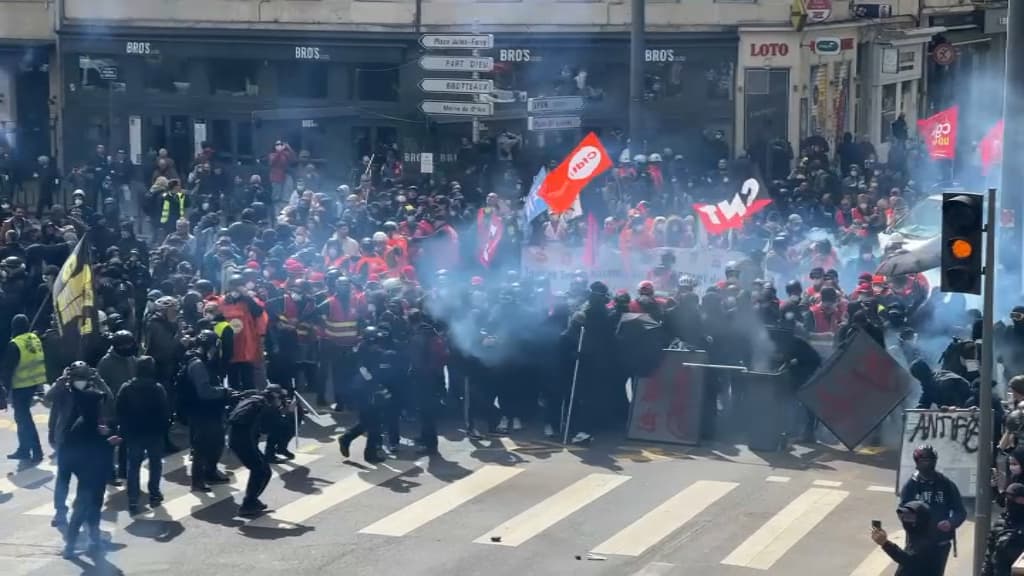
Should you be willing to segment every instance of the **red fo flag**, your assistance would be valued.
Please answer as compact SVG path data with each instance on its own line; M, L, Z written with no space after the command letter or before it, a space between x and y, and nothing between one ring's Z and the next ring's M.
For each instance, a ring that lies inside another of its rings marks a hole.
M1001 164L1003 157L1004 129L1004 121L1001 119L997 124L992 127L984 137L979 144L979 149L983 175L987 175L994 164Z
M927 146L930 158L935 159L954 159L958 125L958 106L953 106L928 118L918 121L918 129Z
M731 229L741 228L747 219L759 212L771 203L771 199L758 198L760 186L756 179L750 178L744 182L741 191L734 195L731 201L722 201L715 204L693 204L694 208L701 219L702 223L708 234L713 235L719 235Z
M582 190L592 179L612 166L612 162L608 154L594 133L589 133L560 165L548 174L538 190L538 196L546 202L551 213L562 213L570 209Z

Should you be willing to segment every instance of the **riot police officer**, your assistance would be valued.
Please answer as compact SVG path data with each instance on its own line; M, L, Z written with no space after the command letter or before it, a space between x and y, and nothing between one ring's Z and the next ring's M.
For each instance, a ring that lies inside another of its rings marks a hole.
M359 410L359 422L338 439L341 454L347 459L350 454L350 447L355 438L365 433L367 438L363 459L370 463L380 462L384 460L380 452L382 411L390 396L386 383L393 378L394 352L386 349L382 344L382 336L377 328L370 326L364 330L362 342L357 346L356 353L357 373L354 378L352 393Z

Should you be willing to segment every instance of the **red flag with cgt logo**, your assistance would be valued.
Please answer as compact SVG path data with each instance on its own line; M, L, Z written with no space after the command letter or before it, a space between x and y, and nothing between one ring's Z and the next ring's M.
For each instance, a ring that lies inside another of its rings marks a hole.
M612 166L612 162L597 136L592 132L586 136L560 165L546 176L537 194L547 203L551 213L562 213L571 208L581 191L592 179Z
M954 106L948 109L941 111L930 117L918 121L918 129L927 146L930 158L935 159L954 159L958 125L958 107Z

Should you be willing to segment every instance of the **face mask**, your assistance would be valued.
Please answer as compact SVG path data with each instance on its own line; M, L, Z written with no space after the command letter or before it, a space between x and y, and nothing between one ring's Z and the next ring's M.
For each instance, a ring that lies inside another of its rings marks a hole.
M76 380L72 382L73 387L77 390L82 390L87 386L88 382L83 380Z
M979 371L979 362L974 359L962 359L962 362L967 372L975 372Z
M264 270L263 273L264 278L268 278L267 279L271 278L271 271L267 270Z
M931 460L921 460L916 464L916 469L924 475L931 475L935 471L935 467L936 463Z
M799 303L801 299L801 296L797 295L791 295L789 298L790 302L795 303Z
M76 198L74 199L74 203L76 206L80 206L84 204L84 201L80 198Z
M210 205L208 202L204 202L201 206L204 211L208 210L210 209Z
M239 298L241 294L240 291L236 290L231 290L233 291L230 291L229 295L234 298Z
M246 289L251 290L253 290L255 287L255 283L250 281L245 284Z

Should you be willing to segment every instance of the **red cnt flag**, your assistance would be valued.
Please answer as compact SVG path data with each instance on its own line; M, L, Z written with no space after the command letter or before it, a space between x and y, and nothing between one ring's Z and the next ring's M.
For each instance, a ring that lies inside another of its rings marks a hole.
M732 229L741 228L747 220L771 204L771 199L759 198L760 184L756 179L750 178L743 183L741 191L735 194L731 201L722 201L715 204L694 204L693 206L708 234L713 235L720 235Z
M993 126L984 137L979 144L979 149L983 175L988 175L993 165L1001 164L1003 157L1004 129L1004 122L1001 118L998 123Z
M570 209L582 190L592 179L612 166L612 161L598 138L593 132L586 136L560 165L548 174L538 190L538 196L544 200L552 213L562 213Z
M935 159L954 159L958 125L958 107L954 106L948 109L941 111L930 117L918 121L918 129L927 146L930 158Z

